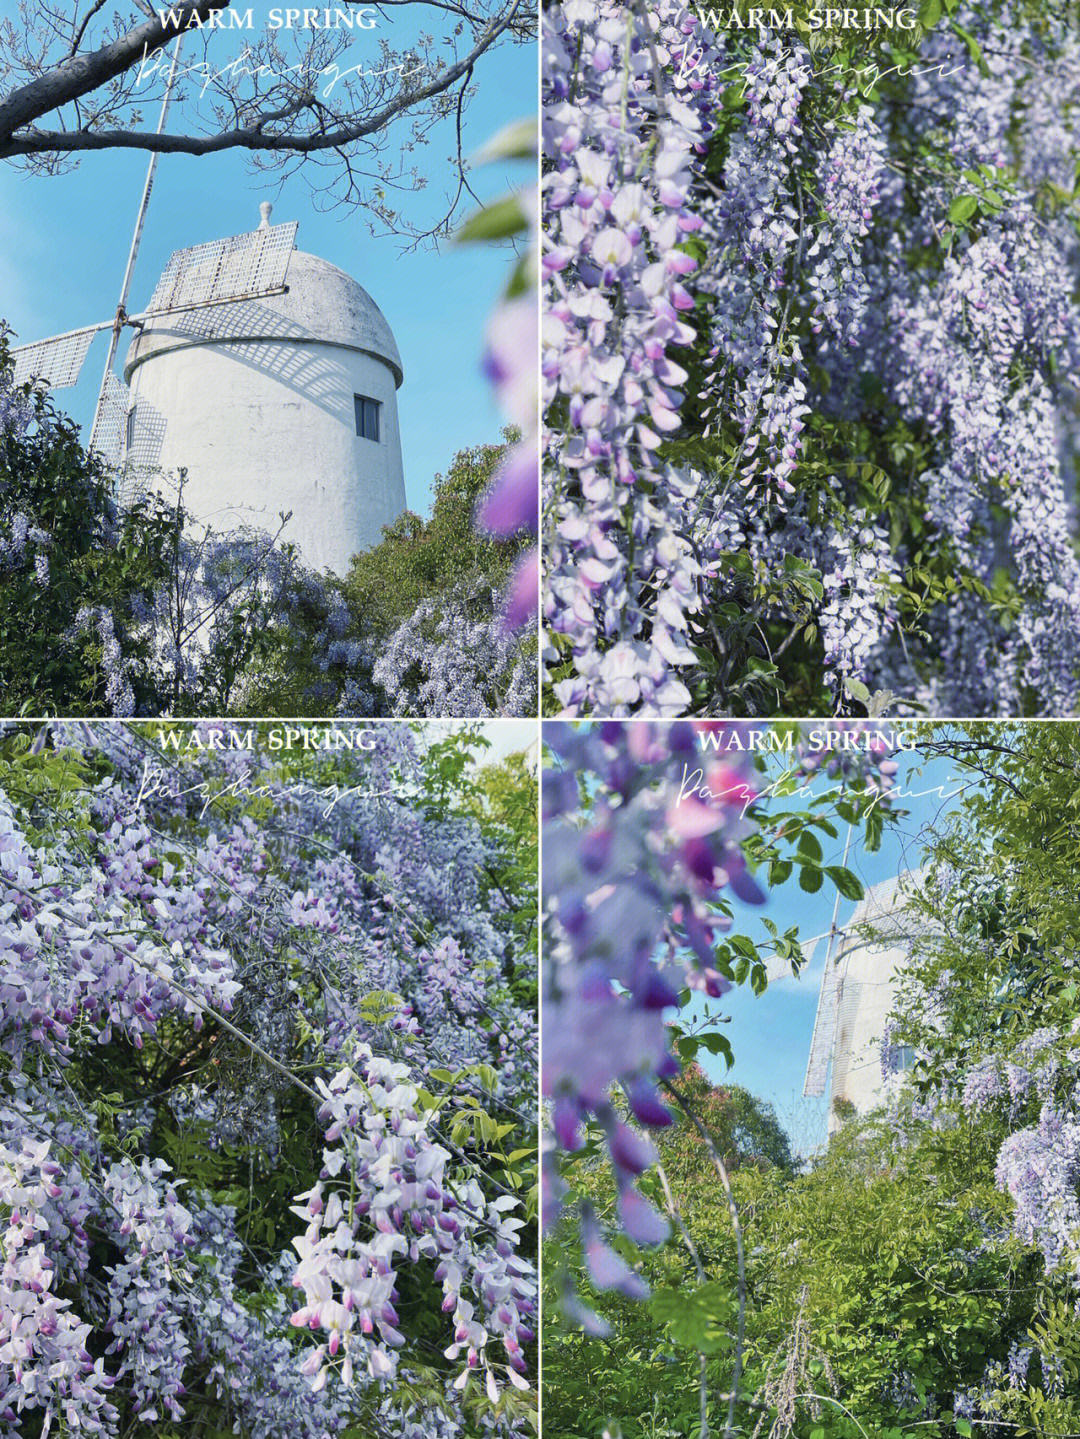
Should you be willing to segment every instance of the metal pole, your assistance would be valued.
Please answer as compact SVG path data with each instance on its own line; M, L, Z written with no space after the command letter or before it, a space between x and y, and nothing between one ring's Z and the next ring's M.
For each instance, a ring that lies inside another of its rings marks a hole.
M94 417L92 436L96 434L103 418L108 388L121 333L127 320L126 306L138 251L143 233L148 206L152 191L159 154L155 150L150 157L115 318L112 323L111 336ZM164 130L172 96L183 36L181 31L177 36L169 70L155 134L160 135ZM120 440L120 460L124 458L126 446L126 425L122 425Z

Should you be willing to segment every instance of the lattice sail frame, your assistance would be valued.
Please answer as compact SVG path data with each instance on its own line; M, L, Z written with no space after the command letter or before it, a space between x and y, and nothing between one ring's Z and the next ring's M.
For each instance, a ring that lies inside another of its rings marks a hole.
M824 1094L828 1069L836 1032L842 971L840 962L834 961L827 955L821 986L803 1091L804 1097L819 1097Z
M175 251L170 257L154 291L147 309L140 318L206 305L253 297L284 287L299 222L289 222Z
M131 320L140 320L206 305L245 299L279 291L284 287L299 222L287 222L172 252L146 310ZM71 388L77 383L92 341L98 333L110 329L113 322L103 322L11 349L14 383L19 386L33 379L52 389ZM115 388L108 385L103 404L95 416L91 446L114 460L121 455L124 439L123 423L116 425L117 390L122 391L126 402L126 387L117 379ZM116 433L121 451L107 450L97 442Z
M836 1039L843 988L850 952L861 926L873 924L876 937L883 940L919 937L932 932L932 926L910 909L907 902L921 884L925 871L919 869L904 872L869 888L846 924L836 932L838 950L835 959L827 952L803 1092L805 1097L821 1097L825 1092L828 1069Z
M89 448L111 463L119 463L123 456L125 444L130 392L127 386L110 370L105 381L101 402L96 409Z
M77 383L91 343L97 334L109 328L109 324L98 324L14 348L10 352L13 368L13 384L20 386L32 380L41 382L51 389L72 387Z

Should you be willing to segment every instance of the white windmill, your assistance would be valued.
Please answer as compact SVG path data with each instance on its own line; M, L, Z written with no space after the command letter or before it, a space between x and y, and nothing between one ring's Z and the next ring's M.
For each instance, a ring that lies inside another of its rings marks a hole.
M173 252L145 310L128 315L128 297L156 169L157 155L150 160L115 317L13 350L15 380L57 388L75 385L96 334L111 331L89 446L116 470L118 497L129 500L150 485L171 502L177 494L174 477L183 471L183 509L194 523L225 534L250 528L279 532L285 516L286 536L312 568L346 574L353 556L377 542L406 506L397 392L403 381L402 359L388 321L367 291L340 268L295 248L296 222L271 226L267 202L257 230ZM178 48L173 55L157 129L163 131L176 76ZM121 333L127 326L136 332L124 360L122 381L114 371Z
M13 379L18 386L29 381L50 389L71 387L77 383L92 342L99 333L110 330L110 340L92 426L90 448L112 465L141 457L131 453L128 419L131 392L113 369L121 335L126 326L140 331L148 321L234 300L249 299L283 293L290 260L295 248L296 222L273 226L268 223L269 206L264 206L264 225L254 231L173 252L145 310L132 315L127 312L131 284L159 158L155 151L149 161L115 317L12 349ZM181 41L177 37L155 133L162 134L174 92Z
M818 1098L828 1094L830 1133L840 1124L834 1109L836 1099L850 1101L861 1114L872 1108L881 1095L880 1044L898 980L910 957L912 942L934 931L929 922L910 907L910 897L918 891L924 873L921 869L902 873L869 888L845 925L838 925L840 896L837 892L830 927L805 943L807 967L820 940L827 943L803 1092L804 1097ZM779 961L769 967L770 980L791 974L790 965ZM843 859L846 864L851 838L850 829ZM871 939L863 930L872 926Z

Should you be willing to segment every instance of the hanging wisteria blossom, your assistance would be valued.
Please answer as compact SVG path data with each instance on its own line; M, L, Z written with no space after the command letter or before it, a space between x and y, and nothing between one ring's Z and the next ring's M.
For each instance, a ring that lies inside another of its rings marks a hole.
M842 866L819 866L822 852L812 831L836 835L830 811L853 823L880 823L893 803L895 734L855 720L837 728L835 748L822 750L820 732L788 725L768 761L759 747L769 731L748 726L608 721L590 726L551 720L543 725L546 761L542 787L544 1000L541 1089L551 1108L544 1143L544 1224L553 1227L571 1194L567 1160L584 1147L590 1124L602 1129L617 1186L619 1227L635 1244L654 1245L667 1237L668 1224L636 1187L657 1157L646 1131L664 1129L674 1120L662 1087L681 1073L676 1013L694 996L716 1000L755 969L754 988L765 981L764 963L744 938L724 939L732 928L732 896L751 906L766 904L768 885L799 866L804 888L813 893L825 882L861 893L859 881ZM593 1285L640 1299L647 1291L638 1275L606 1240L587 1202L580 1207L580 1236ZM562 1294L565 1314L596 1333L601 1323L574 1293ZM778 955L798 954L794 928L782 937L774 927ZM769 794L798 797L771 810L759 801Z
M1080 574L1071 524L1080 322L1075 296L1080 28L1044 7L934 0L904 11L706 9L662 0L650 7L566 0L546 10L543 210L544 555L548 708L567 717L864 713L1061 714L1080 700ZM827 28L824 15L881 17L867 28Z
M430 752L409 727L294 729L271 750L265 731L210 728L175 733L183 747L162 750L160 736L119 727L60 723L35 731L9 725L0 749L0 1436L236 1433L255 1439L326 1439L351 1433L426 1439L525 1434L533 1405L530 1347L535 1336L535 965L530 953L536 901L518 843L529 846L536 784L524 765L505 767L499 793L517 795L520 834L496 801L469 809L439 766L457 744L467 771L471 741L465 732Z

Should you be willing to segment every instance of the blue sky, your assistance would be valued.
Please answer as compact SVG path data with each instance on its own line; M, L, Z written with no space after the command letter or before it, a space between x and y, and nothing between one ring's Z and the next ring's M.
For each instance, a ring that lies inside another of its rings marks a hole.
M701 1052L700 1061L713 1082L735 1082L773 1103L782 1122L798 1148L823 1134L827 1100L803 1099L802 1090L810 1048L825 951L824 941L817 946L812 962L799 978L773 981L763 995L755 998L748 985L735 989L709 1005L731 1019L722 1029L732 1046L736 1062L729 1072L723 1059ZM854 831L847 863L867 887L920 865L923 859L920 832L953 807L959 784L956 768L943 759L926 763L916 753L900 758L898 807L909 812L895 824L886 824L881 849L868 853ZM770 891L768 903L762 907L746 906L736 899L733 932L745 934L757 942L769 939L761 920L768 916L782 932L795 923L805 941L829 929L836 892L827 879L819 893L809 896L798 887L797 871L787 883ZM835 842L819 830L826 863L839 865L843 858L845 835L843 828ZM842 925L856 909L856 902L841 898L837 922ZM703 1006L695 1001L694 1010L700 1014Z
M497 439L504 422L480 369L486 320L516 261L509 248L481 245L406 253L395 237L372 238L359 214L340 209L319 213L304 179L293 177L278 194L276 174L251 174L239 154L161 157L128 308L134 312L145 303L171 250L256 228L262 199L274 201L273 221L300 220L297 247L335 263L358 280L377 302L391 325L403 359L405 381L398 395L408 506L425 513L434 474L445 471L457 449ZM147 164L147 155L107 152L87 156L77 170L63 176L32 176L0 164L0 314L26 342L113 316ZM537 111L537 58L535 46L506 45L480 59L474 77L478 92L466 116L465 154L473 154L503 126ZM432 214L449 181L453 127L444 122L411 157L428 179L428 189L404 206L419 218ZM57 403L82 425L89 426L108 341L97 337L77 388L56 392ZM482 199L528 183L535 170L526 162L500 162L476 170L471 180ZM355 31L346 66L374 53L374 34L394 40L392 20L376 32ZM241 34L220 33L213 38L224 61L234 59L244 46ZM148 90L146 128L155 125L160 86ZM11 0L0 0L0 20L16 17ZM169 129L181 128L174 110ZM257 19L270 7L255 6Z

